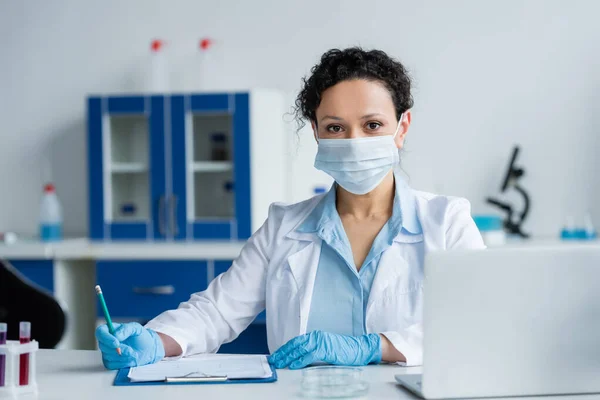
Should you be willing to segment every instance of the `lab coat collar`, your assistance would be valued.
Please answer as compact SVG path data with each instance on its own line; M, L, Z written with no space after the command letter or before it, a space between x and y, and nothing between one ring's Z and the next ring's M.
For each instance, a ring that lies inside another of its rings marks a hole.
M295 230L296 232L303 233L316 233L325 230L332 225L328 223L337 215L336 204L336 184L334 183L326 194L319 201L316 206L300 224Z
M402 228L409 233L415 235L422 234L422 229L417 212L416 199L412 190L404 179L397 173L394 173L395 178L396 198L400 200L394 202L394 207L398 207L398 211L401 212L402 218Z
M422 230L417 213L415 197L411 189L403 178L396 173L394 173L396 194L394 200L392 221L401 227L390 227L399 232L399 236L414 235L418 235L422 234ZM338 214L335 206L336 202L336 184L334 183L329 190L320 200L316 206L298 226L294 231L302 236L305 236L301 234L310 234L317 235L325 240L336 233L332 231L335 224L330 223Z
M327 220L325 217L325 209L328 202L332 202L335 209L335 183L326 194L320 195L321 197L314 208L308 212L307 216L302 218L302 220L297 224L295 228L288 233L286 237L291 239L305 241L315 241L319 239L319 226L323 226L327 225ZM333 201L329 198L333 196Z

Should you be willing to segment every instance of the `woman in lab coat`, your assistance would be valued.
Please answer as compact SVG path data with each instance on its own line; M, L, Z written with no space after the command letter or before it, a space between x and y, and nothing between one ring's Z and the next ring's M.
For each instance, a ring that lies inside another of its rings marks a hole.
M470 215L468 200L415 191L395 172L411 121L411 81L403 65L382 52L350 48L326 52L305 81L296 101L297 117L311 124L318 147L314 166L332 176L335 182L329 192L292 205L273 204L263 225L249 240L229 270L215 279L205 291L194 294L176 309L162 313L144 327L136 323L121 324L112 336L105 325L96 331L105 367L112 369L154 363L166 357L216 352L221 344L232 341L266 308L270 362L278 368L301 368L316 362L344 365L363 365L387 361L419 366L422 361L423 258L427 251L453 248L472 249L485 248L482 239ZM121 347L122 355L117 354L116 347Z

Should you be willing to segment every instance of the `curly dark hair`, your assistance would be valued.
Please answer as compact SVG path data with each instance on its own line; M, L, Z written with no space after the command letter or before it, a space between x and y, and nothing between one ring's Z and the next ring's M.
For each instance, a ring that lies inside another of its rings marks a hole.
M374 50L366 51L359 47L353 47L342 50L338 49L332 49L323 54L319 63L311 69L311 76L303 78L303 86L295 101L294 114L300 130L305 124L305 120L316 121L316 110L319 106L324 91L340 82L355 79L363 79L380 82L385 85L391 95L395 107L397 119L404 112L412 107L414 102L411 93L411 79L405 67L399 62L380 50Z

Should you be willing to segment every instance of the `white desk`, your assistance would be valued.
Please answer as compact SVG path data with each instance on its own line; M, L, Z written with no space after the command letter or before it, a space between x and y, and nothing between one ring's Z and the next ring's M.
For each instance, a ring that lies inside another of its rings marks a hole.
M67 310L69 318L65 335L57 348L63 349L94 349L96 345L94 334L96 323L96 296L93 288L96 284L96 260L232 260L237 258L245 242L220 241L196 242L91 242L86 239L71 239L51 244L32 241L23 241L10 245L0 244L0 259L45 259L54 261L54 295Z
M116 372L105 370L101 362L100 353L96 351L70 350L39 350L37 367L38 371L37 378L39 389L38 400L105 400L138 399L142 400L169 399L219 399L223 398L234 399L258 399L262 400L275 399L300 398L301 371L278 370L278 382L265 384L203 385L118 387L111 386ZM418 399L395 382L394 374L421 373L421 367L406 368L393 365L363 366L365 379L371 384L367 398L372 399ZM551 400L600 400L600 395L579 395L577 396L551 396ZM523 399L531 400L531 396Z
M101 362L100 353L96 351L70 350L40 350L38 357L38 400L97 400L141 399L145 400L164 399L261 399L259 400L298 398L302 374L301 371L278 370L278 382L265 384L198 385L119 387L111 386L116 372L105 370ZM415 398L395 383L394 375L407 372L418 373L421 368L406 368L389 365L364 367L364 376L370 383L368 398L378 399L401 398Z

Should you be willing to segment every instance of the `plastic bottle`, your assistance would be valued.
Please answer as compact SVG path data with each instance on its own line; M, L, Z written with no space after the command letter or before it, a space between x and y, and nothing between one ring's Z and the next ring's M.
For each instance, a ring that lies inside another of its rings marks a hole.
M151 65L149 85L149 90L155 92L165 92L169 91L169 74L166 54L165 49L165 42L162 40L156 39L151 42Z
M39 228L40 240L45 241L57 241L62 239L62 210L55 188L53 184L46 184L44 188L44 194L41 202Z

